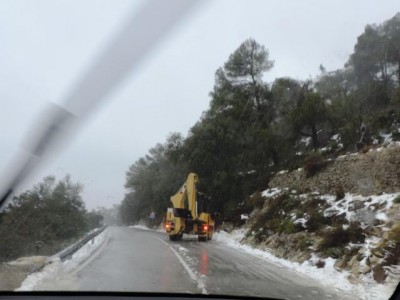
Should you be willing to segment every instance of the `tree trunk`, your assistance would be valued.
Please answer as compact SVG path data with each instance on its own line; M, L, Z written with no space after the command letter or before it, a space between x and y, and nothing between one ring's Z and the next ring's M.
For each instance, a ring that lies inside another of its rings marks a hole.
M318 136L316 126L315 124L312 124L310 125L312 133L312 138L313 146L314 150L317 150L319 146L318 140Z
M398 73L398 83L400 88L400 59L398 62L398 71L397 69Z
M274 166L275 167L279 166L279 158L277 153L276 150L272 149L271 148L270 155L271 153L271 158L273 162Z

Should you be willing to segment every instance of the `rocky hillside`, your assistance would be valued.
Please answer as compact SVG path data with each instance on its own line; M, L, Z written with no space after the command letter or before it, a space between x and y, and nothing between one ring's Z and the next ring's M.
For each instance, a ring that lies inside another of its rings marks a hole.
M275 175L270 182L271 187L288 188L303 192L312 191L318 191L324 194L335 194L340 187L346 192L356 194L367 195L376 194L384 192L389 193L400 192L400 147L396 144L392 144L385 148L372 148L367 153L363 154L356 153L348 155L342 155L333 160L325 162L324 170L312 176L307 176L306 172L302 169L292 172L288 172L282 171Z
M348 272L348 279L355 283L368 281L380 283L397 282L400 278L400 146L396 144L387 147L371 149L367 152L341 156L321 164L318 172L312 176L302 169L289 172L283 170L273 177L266 191L254 194L250 199L255 208L245 226L247 230L246 238L242 242L270 252L278 257L299 263L308 262L318 268L324 268L327 260L334 260L334 267L341 272Z

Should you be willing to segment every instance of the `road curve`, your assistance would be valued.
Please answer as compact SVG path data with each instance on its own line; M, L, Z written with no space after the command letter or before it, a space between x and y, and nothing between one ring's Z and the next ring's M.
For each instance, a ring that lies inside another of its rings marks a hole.
M39 289L64 290L109 291L171 292L236 295L246 295L290 299L354 299L354 295L350 295L322 286L320 283L278 265L253 256L215 241L201 243L189 238L176 242L170 242L165 234L150 230L144 230L125 227L109 227L108 232L109 237L107 242L93 259L71 273L66 274L45 283Z

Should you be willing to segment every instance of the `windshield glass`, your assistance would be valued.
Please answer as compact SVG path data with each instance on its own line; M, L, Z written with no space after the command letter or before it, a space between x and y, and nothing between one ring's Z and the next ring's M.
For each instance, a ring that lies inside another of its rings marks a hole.
M192 1L181 0L121 1L92 0L82 1L21 0L3 2L0 9L2 126L0 173L0 291L104 291L232 295L300 299L389 299L400 279L400 84L400 3L396 1L246 1L242 0Z

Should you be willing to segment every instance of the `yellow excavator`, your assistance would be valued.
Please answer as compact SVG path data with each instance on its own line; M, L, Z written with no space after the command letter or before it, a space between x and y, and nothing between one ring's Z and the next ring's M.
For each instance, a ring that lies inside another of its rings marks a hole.
M206 212L206 205L205 201L201 196L197 189L198 177L195 173L190 173L188 176L186 181L176 194L171 197L172 208L167 209L165 228L170 240L173 241L177 241L182 239L183 233L197 235L199 241L204 241L211 240L214 232L214 220L209 213Z

